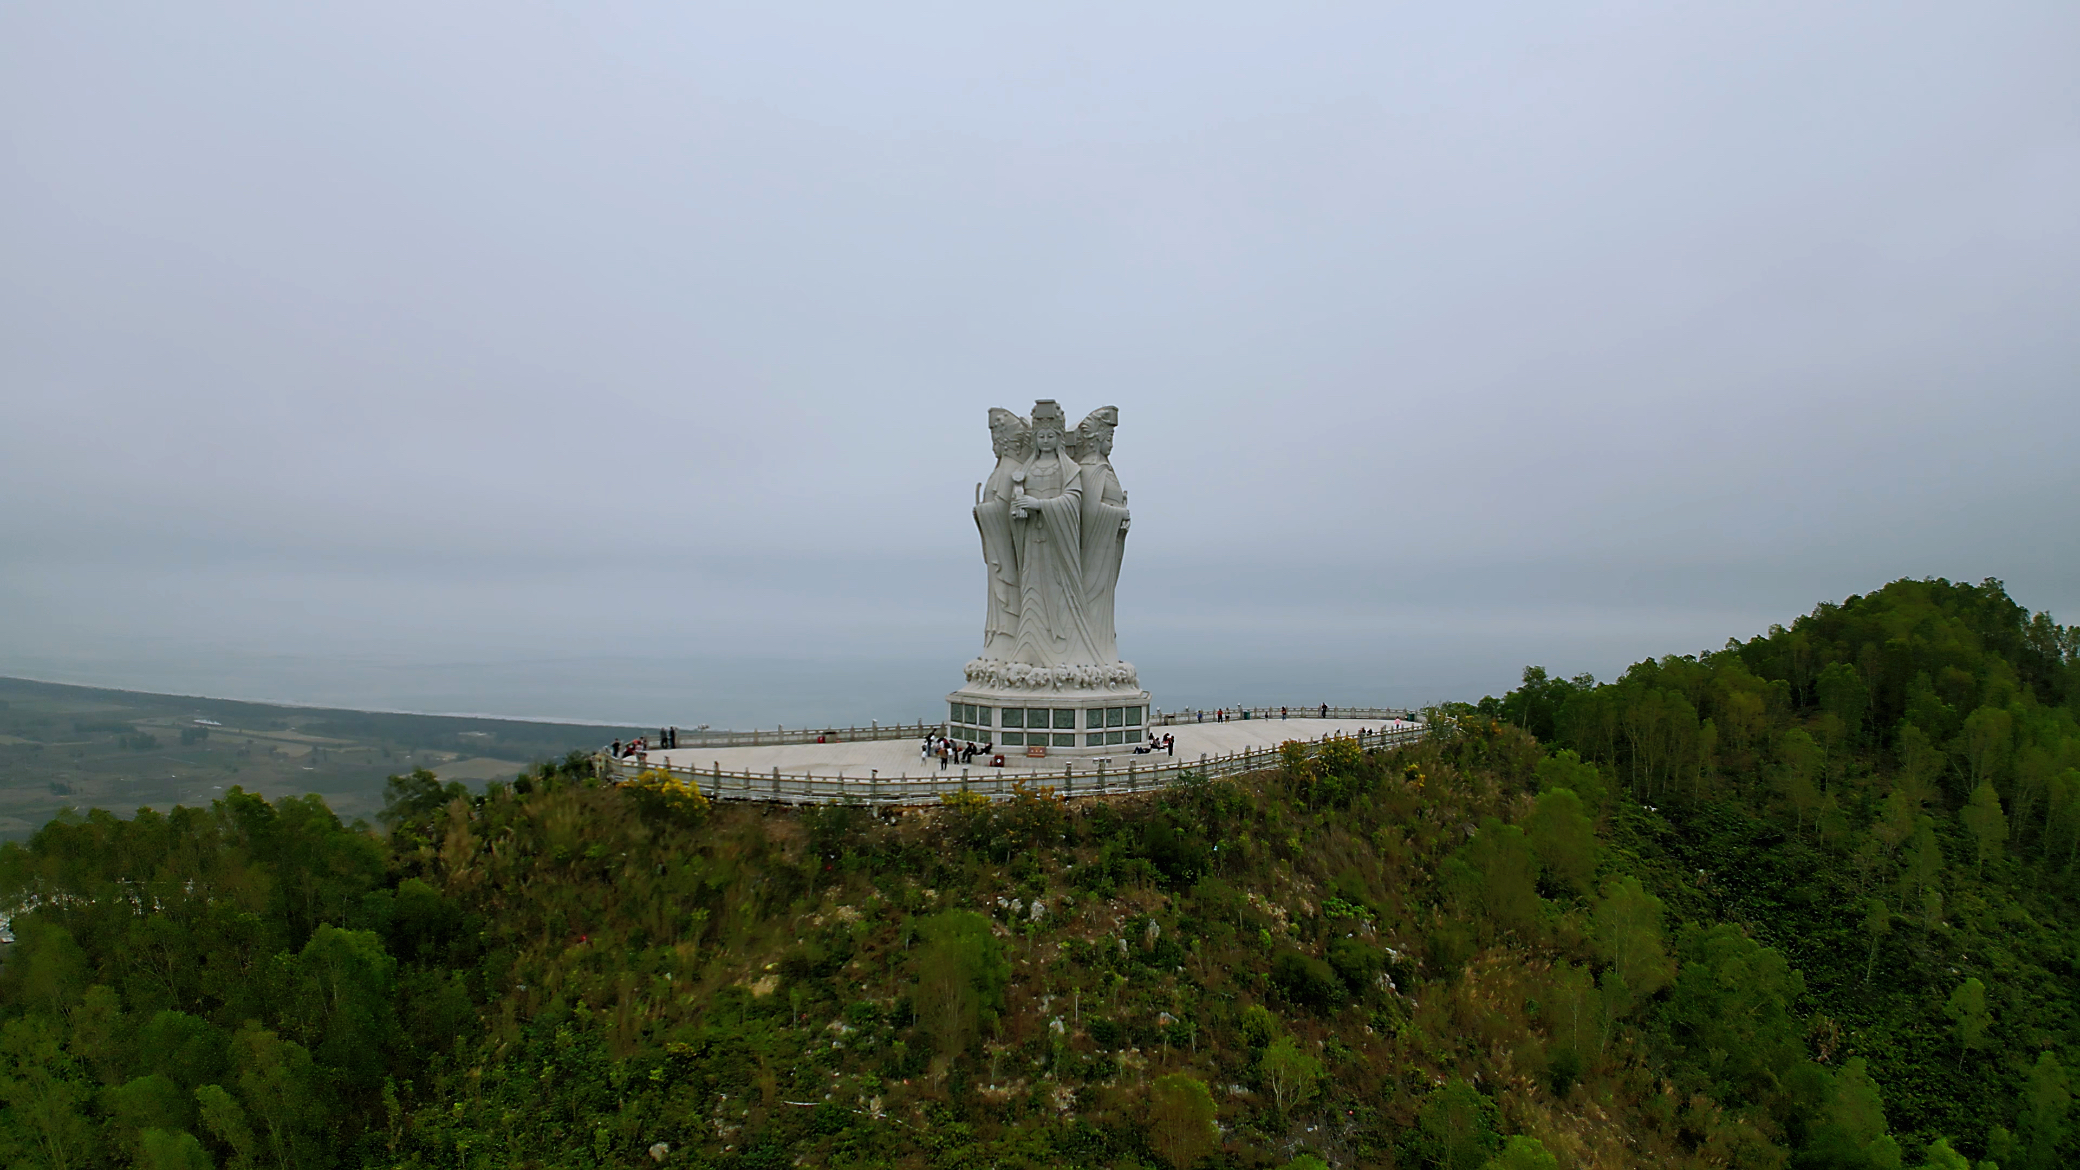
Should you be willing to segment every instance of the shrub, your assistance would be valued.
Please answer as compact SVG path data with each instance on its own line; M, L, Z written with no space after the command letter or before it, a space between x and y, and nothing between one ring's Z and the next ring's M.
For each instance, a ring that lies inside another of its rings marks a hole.
M640 773L627 789L641 816L647 821L665 821L689 824L698 822L709 810L709 802L691 775L682 777L657 769L649 769Z
M1341 1000L1343 987L1335 971L1328 963L1296 951L1286 951L1274 960L1271 973L1272 980L1288 998L1295 1003L1322 1009L1331 1007Z
M922 920L917 927L926 944L916 959L918 1016L941 1055L952 1056L964 1050L982 1024L991 1021L1002 1008L1010 969L988 919L972 911L953 910Z
M1143 837L1141 853L1171 884L1188 885L1204 874L1207 868L1208 851L1205 842L1162 819L1148 825Z
M1345 937L1332 940L1327 949L1327 959L1330 966L1354 992L1362 994L1373 982L1384 968L1386 957L1382 950L1356 938Z
M1252 1004L1242 1012L1240 1026L1245 1042L1252 1048L1262 1048L1269 1044L1277 1034L1277 1022L1270 1012L1260 1004Z
M1174 1073L1155 1079L1150 1088L1150 1141L1159 1154L1174 1167L1183 1170L1219 1147L1219 1134L1215 1124L1216 1108L1205 1083L1186 1074Z
M1501 1144L1496 1129L1497 1105L1465 1082L1456 1080L1429 1095L1419 1111L1417 1124L1410 1143L1421 1164L1441 1170L1479 1170Z

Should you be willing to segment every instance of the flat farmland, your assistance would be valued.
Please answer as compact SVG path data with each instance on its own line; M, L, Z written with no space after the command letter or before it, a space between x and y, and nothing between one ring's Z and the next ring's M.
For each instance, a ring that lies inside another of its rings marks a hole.
M101 689L0 678L0 839L23 839L65 809L103 808L126 815L139 808L205 805L236 785L270 798L319 794L343 820L372 819L381 808L386 777L421 767L471 785L516 775L534 763L635 733L641 729L467 717L364 712Z

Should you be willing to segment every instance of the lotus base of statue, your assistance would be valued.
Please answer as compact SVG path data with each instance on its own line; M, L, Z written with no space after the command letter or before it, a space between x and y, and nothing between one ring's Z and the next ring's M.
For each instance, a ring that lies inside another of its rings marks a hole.
M1131 664L1115 664L1115 668L1052 668L1044 680L999 669L1009 664L978 662L969 664L970 684L948 695L949 710L944 734L958 742L991 743L996 754L1025 755L1038 746L1048 755L1085 756L1126 755L1148 742L1152 719L1149 692L1139 688Z

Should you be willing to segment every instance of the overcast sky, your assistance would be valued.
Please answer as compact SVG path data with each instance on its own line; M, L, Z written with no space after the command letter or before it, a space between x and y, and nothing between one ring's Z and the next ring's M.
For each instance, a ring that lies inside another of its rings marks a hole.
M1503 690L1526 661L1607 676L1643 655L1700 650L1898 576L2001 577L2023 604L2079 621L2080 5L2069 3L849 6L411 3L4 6L0 28L0 674L369 706L737 724L930 712L980 644L983 577L968 504L989 467L987 407L1121 408L1116 464L1136 515L1119 594L1120 643L1159 703L1420 701Z

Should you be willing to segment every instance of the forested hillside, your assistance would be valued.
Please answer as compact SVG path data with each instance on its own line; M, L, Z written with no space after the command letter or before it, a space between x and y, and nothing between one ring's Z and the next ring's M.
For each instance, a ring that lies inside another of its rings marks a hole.
M1418 1167L2059 1167L2080 1152L2068 1126L2080 939L2080 665L2075 632L2027 613L1998 586L1902 581L1709 654L1640 663L1614 684L1531 671L1510 695L1435 711L1427 743L1374 754L1343 740L1239 780L1190 783L1151 799L1062 801L1046 789L881 818L858 806L791 809L715 804L665 779L601 787L581 756L475 792L422 772L393 779L382 829L343 825L316 799L269 802L236 791L206 809L66 816L0 853L0 887L17 939L0 966L0 1143L11 1166Z

